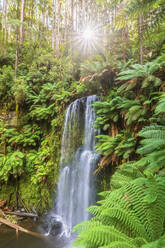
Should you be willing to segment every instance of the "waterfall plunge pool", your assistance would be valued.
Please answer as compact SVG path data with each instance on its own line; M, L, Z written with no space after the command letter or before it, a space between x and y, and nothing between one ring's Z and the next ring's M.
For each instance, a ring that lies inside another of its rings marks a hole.
M53 236L45 236L45 239L43 239L37 238L27 234L20 232L19 231L18 238L16 236L16 231L13 229L4 225L0 225L0 248L70 248L73 246L71 245L72 241L70 240L58 239L57 237ZM26 222L22 225L26 228L32 231L38 232L40 228L40 224L32 221L24 221Z

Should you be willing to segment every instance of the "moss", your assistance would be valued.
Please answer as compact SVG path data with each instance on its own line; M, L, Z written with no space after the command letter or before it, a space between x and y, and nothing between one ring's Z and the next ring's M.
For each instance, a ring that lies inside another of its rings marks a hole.
M3 199L7 200L7 206L12 207L16 206L15 205L16 198L15 187L13 183L9 183L11 184L4 184L0 185L0 200L5 200Z
M27 176L23 178L22 178L19 183L19 193L21 198L25 204L25 205L29 210L30 211L34 211L34 210L41 214L48 210L48 209L52 207L53 202L53 198L52 195L54 192L54 187L49 188L47 183L43 184L42 183L37 185L35 185L30 182L29 181L29 177Z
M17 177L18 179L18 192L26 207L31 211L34 209L41 214L45 212L52 207L55 191L55 185L57 184L58 176L60 155L61 143L62 129L64 116L64 112L55 119L56 125L55 129L52 125L52 129L44 133L44 137L37 144L38 147L32 150L27 147L23 149L22 153L26 154L26 159L23 173ZM15 209L16 207L16 180L11 176L9 176L8 182L7 186L3 181L1 181L0 192L0 199L6 199L8 207ZM19 207L22 208L21 202L19 202ZM34 135L34 129L33 129L32 135ZM21 127L19 127L19 130L21 131ZM58 133L55 131L58 130Z

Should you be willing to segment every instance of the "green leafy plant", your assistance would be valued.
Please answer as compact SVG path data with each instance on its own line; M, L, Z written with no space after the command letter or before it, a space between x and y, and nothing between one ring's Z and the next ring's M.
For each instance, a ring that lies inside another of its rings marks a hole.
M1 139L0 137L1 142L4 142L12 147L17 148L24 147L22 148L29 147L35 147L40 140L41 136L41 132L39 127L37 125L33 124L34 125L24 125L22 129L19 131L15 128L2 128L0 129L1 135Z
M99 154L103 155L103 157L100 162L100 168L111 163L119 164L121 161L122 160L129 160L131 157L133 153L134 155L135 149L136 141L135 137L132 137L130 131L122 131L122 132L118 134L114 137L112 137L108 135L101 135L97 136L98 140L97 144L96 145L96 150Z
M2 103L2 100L6 100L10 98L8 97L12 97L12 87L14 83L14 72L11 66L8 66L4 65L0 70L0 99Z
M14 178L16 178L21 175L24 171L25 170L24 165L24 157L25 157L23 153L19 151L15 151L15 152L7 154L8 155L2 156L1 154L0 161L0 176L1 180L8 181L8 180L11 174Z
M81 77L79 82L85 84L83 83L87 83L85 85L89 90L92 85L97 89L97 90L102 89L104 92L108 90L113 86L114 82L115 74L108 62L109 61L105 61L101 56L97 56L96 60L91 60L93 61L87 60L81 65L81 67L80 71Z
M160 86L161 82L160 78L157 77L153 75L153 74L161 68L164 64L164 62L160 62L157 59L151 62L147 62L147 63L143 65L137 64L132 65L130 69L119 73L117 78L115 79L117 80L124 81L128 81L121 86L120 85L119 91L127 91L132 89L136 87L137 86L139 86L143 88L147 88L148 87L152 84L152 86L156 87Z
M147 166L147 167L144 172L144 173L149 174L154 174L164 168L165 152L164 154L165 144L165 127L160 125L155 124L155 125L148 126L143 128L139 135L143 137L145 139L141 140L141 144L142 146L137 149L137 153L144 156L140 161L138 161L139 166Z
M89 208L90 213L95 216L91 220L77 225L74 229L79 233L78 238L75 244L80 246L84 246L88 248L107 247L141 247L142 245L160 238L163 233L164 227L163 228L165 217L164 211L165 205L165 197L162 195L165 188L165 183L163 178L158 176L151 179L140 177L124 184L123 186L111 192L104 192L100 194L105 198L97 203L100 204Z

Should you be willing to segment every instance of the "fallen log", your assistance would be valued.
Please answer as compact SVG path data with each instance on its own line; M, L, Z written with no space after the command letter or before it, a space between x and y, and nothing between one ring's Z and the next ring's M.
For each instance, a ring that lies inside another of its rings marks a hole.
M38 218L38 215L36 214L30 213L20 212L16 212L4 211L5 214L14 215L22 217L29 217L34 218Z
M5 219L0 217L0 223L2 223L16 230L16 233L18 233L18 231L24 232L25 233L39 238L43 238L44 240L45 236L39 233L33 232L26 229L20 226L9 221Z

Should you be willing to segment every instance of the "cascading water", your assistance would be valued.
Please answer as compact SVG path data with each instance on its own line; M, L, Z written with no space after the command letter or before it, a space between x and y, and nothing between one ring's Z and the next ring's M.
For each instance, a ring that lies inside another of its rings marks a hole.
M70 104L66 111L64 128L62 140L61 154L60 167L60 173L58 187L58 192L56 200L56 205L55 210L58 221L62 222L62 235L65 234L65 236L70 237L73 226L81 222L89 219L89 213L85 210L90 205L94 204L95 200L94 170L99 156L95 152L94 145L95 147L95 135L97 134L93 127L95 119L95 113L92 106L92 103L100 99L96 96L88 96L77 100Z

